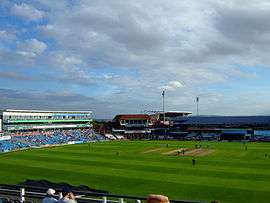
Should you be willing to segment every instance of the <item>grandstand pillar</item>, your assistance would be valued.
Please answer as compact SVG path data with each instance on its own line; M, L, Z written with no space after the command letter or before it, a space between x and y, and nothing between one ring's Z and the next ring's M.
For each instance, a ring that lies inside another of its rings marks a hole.
M108 197L104 196L102 198L102 203L107 203L107 198Z
M20 191L20 203L23 203L25 200L25 196L24 198L25 192L25 188L21 188Z

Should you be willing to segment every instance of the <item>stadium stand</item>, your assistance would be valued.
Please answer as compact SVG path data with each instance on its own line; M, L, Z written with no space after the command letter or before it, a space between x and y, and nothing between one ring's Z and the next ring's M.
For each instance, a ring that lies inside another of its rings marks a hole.
M66 144L87 143L85 142L102 141L106 140L108 139L104 136L96 133L91 129L78 129L74 130L62 130L42 132L22 133L17 134L15 133L10 133L9 135L9 139L5 140L0 140L0 152L6 152L15 150L28 148L33 147L48 146L53 145Z
M0 152L7 152L15 150L28 148L64 144L73 144L107 140L109 139L104 136L96 133L92 130L92 111L57 111L35 110L6 109L4 110L0 110Z
M270 116L191 116L189 117L178 117L173 119L173 131L178 131L187 133L182 135L181 139L186 140L227 140L231 141L236 140L240 140L259 141L266 142L270 141Z
M270 116L192 116L188 117L178 117L174 119L174 123L176 124L189 125L193 125L212 126L222 126L226 125L235 126L260 126L258 125L269 126L270 124Z

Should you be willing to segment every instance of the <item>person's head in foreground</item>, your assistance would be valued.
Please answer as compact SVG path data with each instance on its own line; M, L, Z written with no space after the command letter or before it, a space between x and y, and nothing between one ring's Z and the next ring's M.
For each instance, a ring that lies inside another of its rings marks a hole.
M57 191L53 190L55 189L49 188L46 193L48 197L49 196L51 197L54 196L55 196L55 192Z
M147 199L147 203L169 203L169 201L168 197L162 195L158 195L152 194L148 196Z
M75 200L75 197L71 189L67 188L64 188L62 192L63 198L73 200Z

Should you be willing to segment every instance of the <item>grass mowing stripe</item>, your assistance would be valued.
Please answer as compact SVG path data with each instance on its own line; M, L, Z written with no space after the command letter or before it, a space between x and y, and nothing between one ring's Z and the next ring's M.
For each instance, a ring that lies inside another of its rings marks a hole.
M27 154L22 155L22 154L18 155L11 158L11 159L28 160L34 160L38 159L40 161L54 163L60 163L81 165L83 162L83 165L93 166L106 167L114 169L124 169L128 170L128 169L132 170L136 169L137 171L156 172L180 175L178 174L186 175L190 175L196 173L197 176L212 177L226 177L226 179L238 179L247 180L266 181L270 181L270 174L256 174L240 172L238 171L233 173L230 171L226 172L206 170L199 167L191 167L183 168L181 165L177 167L165 166L153 166L145 165L134 163L121 162L112 160L107 161L103 160L92 160L80 158L70 158L59 156L53 156L55 157L47 156L38 156L34 154Z
M261 186L253 189L254 190L265 191L269 191L270 187L270 182L260 181L252 181L236 179L231 179L229 180L224 177L218 177L220 178L212 177L205 177L197 176L196 174L192 175L184 175L179 173L179 175L175 175L163 173L141 171L140 174L144 179L151 180L158 179L161 175L167 182L171 182L172 184L181 182L182 183L189 183L191 179L195 180L191 184L200 185L207 185L214 186L235 188L248 190L252 184L259 185ZM123 177L127 177L131 176L139 178L137 169L132 170L120 169L115 169L111 168L94 166L78 165L71 163L66 164L64 163L53 163L52 165L48 165L48 162L23 160L24 164L35 166L35 164L46 169L63 168L63 170L71 173L74 171L79 172L83 172L87 171L88 173L101 175L104 174L112 174L116 176ZM10 160L5 163L19 165L22 167L26 165L20 164L20 160Z
M244 145L240 143L200 142L158 141L136 141L134 142L112 142L96 143L90 144L90 152L87 144L73 145L42 149L33 149L20 152L16 152L0 155L0 181L13 182L21 181L26 178L45 178L60 182L66 181L75 184L85 184L90 186L109 190L113 192L135 195L141 195L149 193L164 193L172 198L202 200L211 200L216 199L222 202L267 202L270 198L269 186L270 166L270 159L264 159L264 153L270 154L270 143L247 143L248 151L244 151ZM142 154L141 152L147 150L155 148L162 148L160 152L173 150L182 147L194 148L194 144L201 144L205 149L208 144L210 149L214 149L215 153L205 157L197 157L197 164L193 168L191 164L191 157L164 156L159 153ZM116 157L115 152L120 151L120 156ZM178 168L181 174L177 174ZM170 145L166 149L166 144Z
M74 184L86 184L91 187L108 189L115 193L124 193L136 195L145 195L149 193L156 192L163 194L164 193L174 198L205 200L209 200L218 199L229 197L233 199L239 199L238 194L245 194L246 200L250 200L254 199L249 194L255 194L262 197L270 197L269 193L262 192L258 191L252 191L240 189L236 189L226 188L226 191L222 188L215 186L204 185L200 186L186 183L173 183L165 181L159 179L155 180L151 180L127 177L117 177L113 175L94 175L80 172L76 172L70 173L64 170L54 169L46 169L39 167L32 167L28 166L22 167L18 167L17 165L7 164L2 167L8 167L8 174L12 175L20 173L26 174L30 177L37 177L42 174L42 177L48 177L48 180L55 181L68 181ZM196 198L194 198L194 194L196 194ZM128 185L131 187L126 187Z
M270 160L266 159L262 156L261 160L256 159L251 162L247 159L248 160L241 160L237 159L237 161L233 159L229 160L225 160L215 159L211 160L211 157L198 157L197 159L202 163L206 163L209 165L213 164L215 165L236 166L246 168L255 168L257 169L266 168L270 167ZM117 150L120 151L121 158L125 158L129 160L137 159L138 157L145 160L145 161L149 161L154 162L154 161L161 162L159 161L170 163L180 159L180 158L187 162L190 161L191 157L182 157L168 156L162 155L154 157L150 155L150 157L147 153L146 155L139 154L133 153L135 154L129 154L121 153L121 150ZM97 149L92 149L92 151L79 151L81 152L66 150L62 150L57 153L63 154L71 154L81 156L86 156L92 155L100 157L104 156L114 158L115 156L115 151L108 150L104 151L100 151ZM53 153L53 151L46 151L46 153ZM87 146L86 144L85 147Z
M236 172L240 172L245 171L249 173L260 174L268 174L270 169L266 166L262 168L258 167L253 168L249 167L239 167L239 164L231 165L227 166L219 163L211 162L203 161L199 159L198 161L197 161L201 168L203 168L206 170L223 171ZM169 161L163 157L158 161L155 159L151 161L149 159L145 159L145 157L137 156L135 160L135 158L133 158L132 162L138 164L146 164L154 166L167 165L178 167L185 167L185 164L188 168L189 167L191 163L191 159L189 158L183 157L168 157ZM101 159L108 160L119 160L126 161L129 163L131 162L130 157L126 156L121 156L117 157L114 155L107 154L103 155L79 153L67 152L64 153L62 152L58 153L56 153L64 157L72 157L97 159L97 160ZM45 154L48 155L54 156L55 152L49 151L41 151L37 150L37 156L39 155L41 156Z

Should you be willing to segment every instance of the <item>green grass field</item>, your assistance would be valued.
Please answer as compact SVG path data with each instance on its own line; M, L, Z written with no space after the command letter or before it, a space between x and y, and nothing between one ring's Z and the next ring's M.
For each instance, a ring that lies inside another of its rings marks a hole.
M27 179L46 179L57 182L67 182L77 185L84 184L94 188L102 189L110 191L111 193L144 196L150 193L157 193L164 194L173 199L182 199L208 201L213 200L219 200L223 202L270 202L270 158L265 158L263 154L267 153L270 157L270 143L247 143L248 150L247 151L242 143L193 142L171 141L124 141L122 142L113 142L91 143L89 148L87 144L71 145L51 148L35 149L24 151L19 151L0 155L0 183L8 183L12 184L21 182ZM195 157L197 162L194 167L191 161L192 157L188 156L171 156L162 154L162 153L179 148L194 148L194 144L200 144L205 148L207 144L214 152L206 156ZM161 149L147 153L142 153L157 148ZM115 155L118 150L120 155ZM167 142L169 145L168 149L166 146Z

